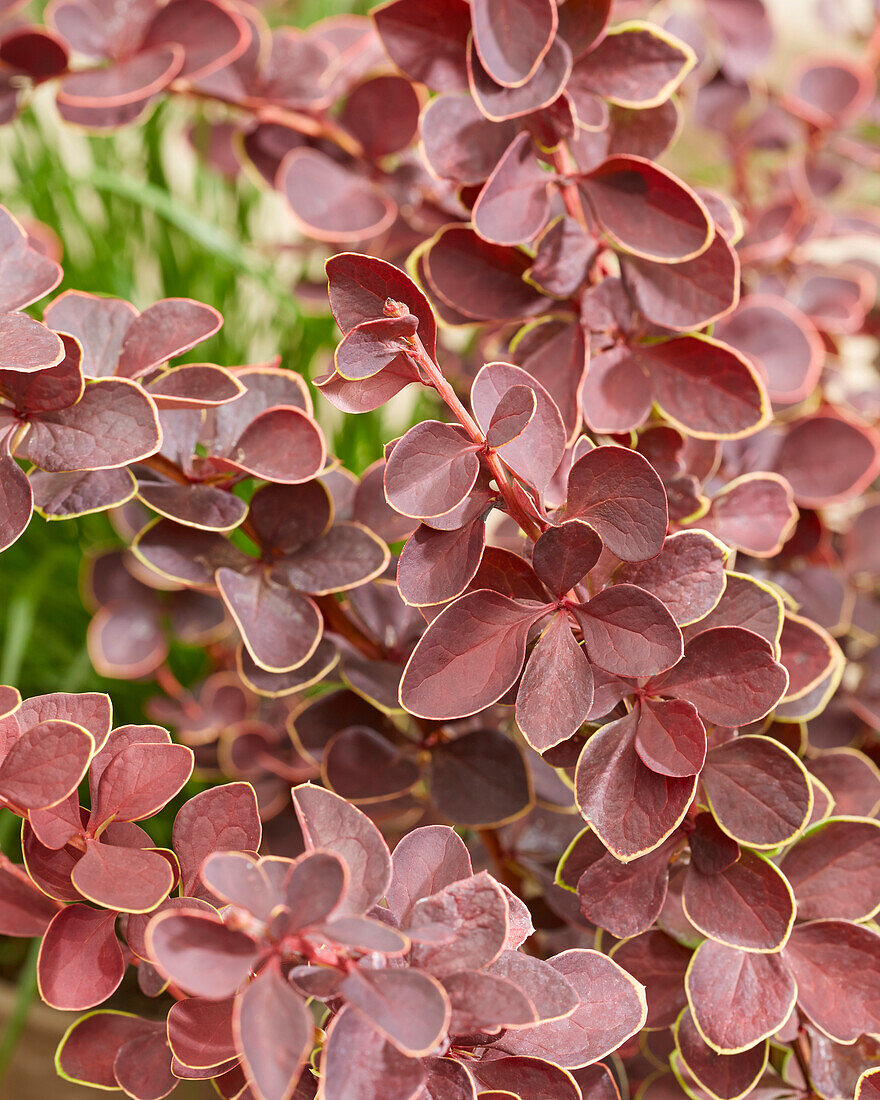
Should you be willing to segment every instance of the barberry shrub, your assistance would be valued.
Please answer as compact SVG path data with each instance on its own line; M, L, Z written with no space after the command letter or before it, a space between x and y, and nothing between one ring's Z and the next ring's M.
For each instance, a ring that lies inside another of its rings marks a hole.
M880 167L874 76L880 33L822 5L842 52L800 57L789 73L773 61L773 28L761 0L697 0L686 7L589 0L388 0L371 13L275 30L244 0L55 0L38 26L5 5L0 26L0 111L7 122L48 84L64 123L100 131L138 124L163 96L210 108L192 138L227 175L240 163L282 193L314 257L325 259L330 308L341 332L332 367L310 381L346 419L381 408L411 386L426 413L357 476L331 455L307 379L280 361L239 366L179 362L223 323L213 306L175 297L148 306L69 289L34 311L61 282L61 267L7 210L0 219L0 541L8 548L37 513L53 520L109 511L120 542L89 554L90 660L104 676L156 679L147 724L115 726L107 695L0 691L0 801L22 821L21 861L0 861L0 933L41 939L37 980L44 1001L74 1015L57 1052L57 1071L73 1082L159 1100L181 1080L208 1081L228 1100L587 1100L778 1097L872 1100L880 1093L880 601L880 535L876 275L859 242L880 236L877 211L859 203L864 170ZM166 663L175 638L204 649L209 674L181 685ZM175 802L170 848L156 846L148 822ZM691 151L677 174L673 144L684 123ZM204 790L180 801L195 768Z

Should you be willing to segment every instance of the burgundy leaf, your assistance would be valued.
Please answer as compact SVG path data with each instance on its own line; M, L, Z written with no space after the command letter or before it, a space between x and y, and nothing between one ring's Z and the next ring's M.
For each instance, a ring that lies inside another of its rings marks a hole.
M341 857L348 869L350 877L346 896L338 914L362 914L384 896L391 878L391 859L387 846L378 829L363 813L334 794L309 784L303 784L293 789L293 803L302 827L307 849L319 847L334 851Z
M642 158L627 156L617 156L606 159L596 170L579 178L579 186L601 227L615 243L627 252L646 259L666 264L692 260L706 251L712 242L714 227L707 209L697 195L673 175Z
M269 963L236 999L233 1015L233 1030L237 1050L241 1052L248 1078L258 1095L266 1100L288 1100L293 1094L300 1071L311 1051L314 1028L313 1018L302 998L282 976L277 963Z
M766 1039L741 1053L730 1055L720 1054L707 1045L697 1028L689 1009L685 1009L677 1021L674 1031L677 1050L684 1065L702 1087L721 1100L734 1100L752 1091L767 1066L768 1046Z
M496 449L512 441L522 434L535 415L537 403L535 390L526 385L513 387L505 392L495 409L486 432L486 441L489 447Z
M739 263L737 255L721 233L716 233L709 247L695 258L675 263L660 263L628 253L621 266L624 285L635 306L651 321L668 329L683 331L704 327L734 309L739 299Z
M632 21L610 30L596 47L578 62L572 74L572 84L582 86L622 106L644 109L661 103L674 93L695 63L695 56L688 46L656 25Z
M337 348L334 359L336 370L343 379L358 380L372 377L400 355L412 350L412 338L418 327L418 318L409 313L400 317L383 317L362 322L349 331Z
M63 1010L80 1010L96 1006L108 998L120 984L126 966L114 930L116 915L75 903L64 908L54 917L44 936L38 959L37 974L41 996L48 1005Z
M425 524L420 524L404 546L398 562L397 581L401 597L411 605L420 606L444 603L462 594L473 579L479 567L485 544L485 523L481 516L464 526L450 531L439 531Z
M217 585L226 606L240 631L249 653L258 666L270 672L284 672L302 666L314 652L321 638L322 620L314 603L291 588L275 583L263 573L243 574L223 566L216 573Z
M467 970L445 977L442 984L451 1004L452 1014L449 1029L451 1034L471 1034L475 1032L494 1032L500 1029L531 1025L536 1019L535 1009L528 997L513 983L495 975L479 971Z
M148 926L146 942L150 956L161 973L192 995L217 999L228 997L235 993L250 974L259 954L257 944L244 932L226 927L218 917L208 913L194 911L166 910L155 916Z
M173 845L181 866L181 891L184 896L197 896L201 886L198 876L203 861L211 852L220 850L255 851L259 848L262 830L253 788L248 783L229 783L203 792L191 799L179 810L173 825Z
M775 1033L787 1019L794 1005L797 989L794 981L778 954L747 952L706 939L693 956L686 978L687 997L694 1022L702 1038L712 1049L721 1054L736 1054L747 1050Z
M580 998L580 1004L571 1016L562 1021L539 1024L533 1028L506 1034L499 1045L511 1053L537 1057L547 1057L566 1068L581 1066L596 1061L615 1050L644 1025L647 1010L643 987L613 961L599 952L575 949L564 952L548 961L573 985Z
M633 711L625 717L604 726L589 738L579 758L575 780L577 804L582 815L618 859L629 861L658 847L680 823L692 801L696 787L696 777L677 778L657 774L644 765L636 752L635 743L638 716Z
M55 719L39 723L27 729L11 747L0 764L0 796L25 809L39 809L59 803L75 790L86 771L94 748L94 739L85 729L70 722Z
M658 476L648 461L635 452L617 446L602 446L589 451L574 464L569 475L566 518L581 518L596 529L606 547L624 561L643 561L656 556L663 547L668 517L665 491Z
M556 614L545 630L528 660L517 694L516 713L519 726L531 746L541 753L567 739L580 728L590 711L593 700L593 677L591 667L582 647L575 641L566 614Z
M198 998L185 998L172 1006L168 1014L168 1039L175 1058L190 1068L208 1068L217 1067L237 1056L232 1024L233 1000L229 998L222 1000L213 1000Z
M120 378L95 380L87 384L80 400L69 408L43 413L33 420L21 453L41 469L54 472L107 469L124 466L149 456L159 448L161 432L155 407L142 389L133 382Z
M650 928L661 912L667 892L670 846L677 845L673 838L653 851L626 863L621 863L612 853L604 853L586 868L577 880L577 892L581 911L589 920L620 938L637 935Z
M396 209L392 201L374 184L351 171L317 150L295 149L285 156L278 173L277 186L284 195L297 222L311 238L337 242L359 240L379 234L389 227L394 220Z
M523 84L532 76L542 58L550 47L558 22L557 10L550 0L477 0L472 6L474 42L482 62L491 77L500 84L513 87Z
M346 1007L334 1017L329 1027L321 1061L322 1087L326 1100L378 1100L408 1100L417 1095L425 1078L425 1070L421 1060L403 1055L396 1047L381 1036L360 1013L351 1007Z
M843 921L827 920L800 924L795 928L783 953L783 958L796 982L799 1007L818 1028L838 1043L853 1043L861 1034L875 1034L880 1028L880 950L880 935L872 928Z
M647 690L649 694L662 694L684 699L694 704L705 719L713 723L734 726L754 721L764 716L784 696L788 680L787 672L774 658L771 644L750 631L726 626L701 632L688 641L681 661L665 675L649 683Z
M86 852L74 867L71 877L73 884L83 897L106 908L127 912L150 912L165 898L174 885L175 876L169 861L157 852L113 845L89 839L86 843Z
M707 876L694 867L689 868L685 880L683 896L684 911L696 928L712 939L731 946L754 951L777 951L786 943L795 918L795 903L791 888L783 875L770 861L755 853L744 850L738 860L722 871Z
M540 605L521 603L490 591L475 591L462 596L436 618L413 652L402 678L400 692L401 704L412 713L428 718L460 717L478 712L497 700L512 686L522 669L528 632L541 613Z
M748 735L711 749L701 778L713 813L724 831L742 843L761 848L774 848L793 839L806 825L812 806L812 792L803 766L794 754L771 738Z
M793 888L800 919L834 918L861 921L875 914L880 903L880 823L870 819L831 818L810 827L780 861L780 868Z
M498 448L498 455L511 470L539 490L546 487L558 467L564 453L566 432L558 409L550 396L538 382L524 370L511 364L497 362L486 364L478 373L471 388L471 401L475 417L484 432L488 432L499 406L511 389L524 385L534 393L536 404L535 414L517 437Z
M12 433L7 430L0 439L0 550L5 550L15 542L27 528L31 517L33 506L33 493L31 481L11 456L10 448Z
M598 561L602 548L601 541L593 528L584 520L569 520L558 526L548 528L535 542L532 555L532 564L538 576L554 595L563 596L580 583Z
M389 907L400 924L404 924L416 901L433 894L452 883L472 876L472 870L469 853L463 841L451 827L438 825L419 827L407 834L399 841L392 854L393 875L385 896Z
M461 824L488 827L508 822L524 813L532 802L531 782L522 752L507 735L496 729L477 729L434 747L425 773L431 799L444 816Z
M403 1053L412 1056L428 1054L435 1048L445 1034L450 1022L450 1002L442 986L431 976L407 968L376 970L358 968L351 971L340 986L340 992L374 1027Z
M114 1061L119 1051L128 1043L152 1034L156 1024L125 1012L100 1010L86 1015L74 1023L63 1036L56 1055L59 1073L66 1079L98 1089L117 1090L119 1086L114 1071Z
M436 91L454 91L468 87L465 60L467 39L471 29L471 15L469 5L463 0L389 0L374 11L373 17L384 46L393 62L412 79Z
M613 957L623 968L645 986L648 1009L646 1027L670 1027L686 1004L684 980L691 952L660 930L652 929L620 944L613 951Z
M535 148L530 133L520 132L498 161L473 208L473 224L476 231L484 240L503 245L514 245L532 240L545 226L551 210L551 182L553 177L544 170L535 155ZM529 2L547 3L547 0L525 0Z
M131 321L121 344L117 372L124 377L135 378L143 375L150 369L182 354L219 331L223 319L215 308L187 298L169 298L157 302Z
M412 964L440 978L463 969L481 969L494 961L503 949L507 933L508 907L500 885L485 871L471 877L450 884L429 897L420 900L414 905L410 919L414 932L426 925L443 924L454 932L452 941L439 944L413 944Z
M47 294L62 280L61 266L33 247L24 228L3 206L0 210L0 313L7 313L24 308ZM5 9L3 14L8 15L9 11ZM5 40L9 29L4 34Z
M448 513L465 499L475 484L480 468L477 447L460 427L429 420L411 429L395 446L386 463L384 484L387 500L398 512L420 519L438 517Z
M729 553L717 540L701 531L678 531L666 538L660 554L643 563L622 565L616 574L616 580L640 587L651 593L663 602L679 626L700 620L717 605L725 590L727 578L723 568Z
M634 585L617 584L600 592L587 603L574 608L574 613L583 633L585 649L592 662L610 674L638 677L655 675L673 667L681 658L684 649L681 633L672 616L660 600Z
M706 759L707 745L706 733L695 706L682 700L652 700L647 698L641 701L636 732L635 747L640 759L653 771L662 775L682 777L699 774Z
M570 1016L579 1003L579 997L574 987L563 974L549 963L518 951L506 950L486 968L486 972L506 979L526 995L534 1008L538 1019L542 1021L561 1020Z
M93 811L93 818L96 822L115 821L137 821L151 816L175 796L183 787L191 775L194 761L192 750L184 746L167 744L135 743L117 753L106 765L97 788L97 796Z

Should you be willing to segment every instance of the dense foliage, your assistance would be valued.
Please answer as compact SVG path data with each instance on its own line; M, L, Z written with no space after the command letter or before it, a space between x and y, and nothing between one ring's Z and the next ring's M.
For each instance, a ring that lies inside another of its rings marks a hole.
M106 694L56 692L23 700L14 686L0 688L0 800L22 821L21 862L0 856L0 933L41 939L37 981L46 1003L77 1014L57 1052L58 1071L74 1081L158 1100L183 1080L211 1080L221 1096L274 1100L586 1100L779 1097L874 1100L880 1084L880 600L880 506L869 492L880 471L876 272L857 244L880 235L877 211L858 203L862 170L880 168L874 76L880 33L846 24L850 54L800 59L789 73L772 64L773 29L760 0L701 0L685 8L578 0L388 0L372 13L272 31L256 8L220 0L55 0L37 27L6 3L0 31L0 111L7 122L49 81L64 123L106 131L139 123L167 96L210 110L191 136L215 170L247 170L282 193L325 278L340 338L332 369L310 381L349 420L391 404L411 425L358 477L332 455L306 379L281 360L226 366L190 361L223 322L213 305L169 297L144 308L77 288L49 297L63 276L45 233L0 213L0 544L9 548L32 521L109 512L120 542L90 555L88 655L104 676L157 681L146 725L115 725ZM686 119L691 142L720 134L719 190L691 186L659 163ZM181 684L167 662L175 639L203 650L208 674ZM146 830L170 803L176 810L167 848ZM194 769L205 789L180 800Z

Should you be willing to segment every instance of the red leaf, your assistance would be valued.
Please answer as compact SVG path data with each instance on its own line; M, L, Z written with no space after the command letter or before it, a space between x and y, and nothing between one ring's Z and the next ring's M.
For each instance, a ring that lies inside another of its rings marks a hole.
M63 1010L80 1010L90 1008L105 1001L121 983L125 968L122 952L116 938L114 927L116 915L74 903L59 911L47 929L39 953L37 975L41 996L48 1005Z
M564 596L582 580L598 561L602 548L601 541L593 528L587 522L580 520L569 520L555 527L548 528L536 541L533 549L532 564L538 576L554 595Z
M455 91L468 87L465 60L467 39L471 29L470 6L463 0L389 0L374 11L373 16L379 36L393 62L412 79L440 92Z
M643 987L613 961L599 952L575 949L564 952L548 961L573 985L580 998L580 1003L571 1016L562 1021L539 1024L533 1028L506 1034L498 1046L515 1054L552 1058L555 1063L566 1068L586 1065L608 1055L643 1027L647 1011Z
M691 952L662 931L655 929L646 932L616 946L613 951L613 957L624 969L645 986L648 1006L648 1014L645 1026L649 1028L671 1027L687 1002L684 987L684 980Z
M673 331L685 331L706 326L735 307L739 299L739 261L736 253L721 233L716 233L709 247L694 259L673 263L659 263L628 253L621 267L624 285L635 306L651 321Z
M271 581L262 573L244 574L223 566L216 573L217 584L221 595L240 632L250 655L259 666L271 672L284 672L302 666L314 652L321 638L323 626L322 618L313 602L293 589Z
M759 848L774 848L793 839L806 825L812 806L812 793L803 765L789 750L770 738L751 735L734 739L711 750L701 777L714 816L726 832L742 843Z
M508 927L508 906L500 885L485 871L471 877L450 884L429 897L421 899L414 905L410 920L414 934L425 925L445 925L454 932L454 939L437 944L414 942L411 964L440 978L463 969L481 969L494 961L504 948Z
M257 1094L264 1100L288 1100L293 1094L299 1074L311 1051L313 1041L314 1021L303 999L283 977L277 962L270 962L234 1001L233 1026L237 1049L241 1054L248 1078Z
M80 726L70 722L54 719L30 727L14 742L0 764L0 795L24 809L41 809L61 802L76 789L88 767L94 746L93 737Z
M260 845L262 830L253 788L248 783L230 783L202 792L191 799L179 810L173 825L173 845L181 865L181 893L185 896L200 896L201 886L198 876L203 861L211 852L223 850L244 851L256 851Z
M31 427L20 453L41 469L56 472L107 469L124 466L152 455L160 446L161 432L155 407L141 388L128 379L98 379L87 384L80 400L69 408L43 414L31 421Z
M410 1100L418 1093L425 1078L422 1060L403 1055L377 1032L364 1017L353 1008L345 1006L334 1018L329 1026L321 1060L322 1086L326 1100L372 1100L381 1095L384 1100Z
M472 876L472 868L467 847L455 831L447 826L433 825L420 827L404 835L396 846L392 855L393 876L386 893L389 908L400 924L404 925L416 901L435 893L452 883Z
M484 432L488 432L499 407L507 394L513 389L524 386L534 393L536 404L534 416L519 434L509 442L498 447L498 455L513 472L541 491L548 485L564 454L566 434L560 413L549 394L528 372L511 364L493 362L484 365L475 378L471 390L471 402L475 417Z
M157 852L127 847L118 847L111 844L92 840L86 842L86 852L74 867L71 877L74 886L87 899L106 908L125 912L144 913L153 910L168 894L173 887L175 876L169 861Z
M506 734L496 729L477 729L434 747L431 752L426 777L431 799L444 816L461 824L489 827L506 823L523 814L532 802L531 780L521 751Z
M880 936L872 928L843 921L827 920L797 925L783 953L783 958L797 983L799 1007L818 1028L838 1043L852 1043L863 1034L876 1034L880 1029Z
M368 910L383 897L391 877L391 860L387 845L378 829L363 813L336 795L310 784L303 784L292 789L293 803L302 828L307 850L320 847L328 849L340 856L348 869L350 878L346 896L337 915L361 914Z
M411 429L398 441L387 460L384 478L387 501L399 512L419 519L438 517L448 513L462 502L473 488L480 470L477 447L460 427L428 419Z
M706 733L696 709L692 704L679 700L653 700L645 698L641 703L636 731L635 748L641 760L653 771L663 775L682 777L699 774L706 759L707 745Z
M412 713L428 718L460 717L478 712L497 700L514 684L522 668L529 629L543 612L540 605L521 603L493 592L483 590L469 593L459 598L434 620L412 654L403 675L400 691L401 704Z
M576 606L573 610L584 637L584 646L591 661L610 674L636 677L655 675L673 666L680 660L683 650L681 633L670 613L656 597L634 585L617 584L600 592L585 604Z
M162 974L188 992L196 996L218 999L232 996L249 976L259 954L258 945L244 932L227 928L217 916L205 912L172 909L158 913L148 925L146 940L149 955Z
M713 940L750 951L778 951L787 940L795 919L795 904L791 889L783 874L764 857L746 850L738 860L722 871L709 875L703 874L694 867L689 868L685 878L683 897L684 911L695 927Z
M617 156L606 159L598 168L579 178L579 186L601 227L617 246L642 258L666 264L693 260L707 250L713 240L714 224L702 200L678 178L646 159L630 156Z
M663 547L668 517L665 491L660 479L649 462L636 452L618 446L601 446L585 453L572 467L569 476L565 518L581 518L596 529L606 547L624 561L642 561L656 556Z
M694 796L697 777L680 778L666 777L653 772L642 763L635 750L636 714L632 712L625 717L604 726L589 738L579 758L575 780L577 804L582 815L618 859L629 861L658 847L681 822Z
M183 787L192 773L194 758L191 749L180 745L145 743L134 743L117 753L106 766L97 789L97 798L91 815L95 824L113 820L120 822L137 821L151 816L175 796Z
M128 1013L113 1011L97 1011L82 1017L69 1028L61 1040L56 1056L59 1073L68 1080L102 1089L115 1090L119 1087L114 1071L114 1062L117 1054L125 1044L153 1033L156 1024Z
M736 1054L747 1050L772 1035L785 1023L794 1005L797 989L779 954L746 952L707 939L696 951L687 972L686 985L689 1005L698 1031L711 1048L720 1054Z
M608 31L600 43L578 62L572 74L572 82L576 87L581 85L612 102L627 107L643 109L662 103L674 93L695 63L695 55L688 46L658 26L647 23L632 21Z
M861 921L875 915L880 903L880 823L870 819L833 818L811 826L793 847L789 848L780 861L780 867L794 890L800 919L833 918Z
M687 700L695 705L704 719L713 723L731 726L743 725L764 717L785 694L788 680L787 671L774 659L771 645L757 635L737 627L718 627L698 634L687 642L682 660L663 676L651 681L645 689L649 695L661 694Z
M731 481L716 494L707 513L700 517L699 523L733 548L742 550L755 557L771 557L777 554L794 529L798 514L789 484L777 474L746 474Z
M591 667L583 649L574 639L567 615L556 613L540 638L528 660L517 694L516 708L517 722L530 745L537 751L542 752L566 740L580 728L590 711L593 700L593 679Z
M493 79L500 84L513 87L523 84L533 75L539 63L550 47L558 24L557 10L551 0L478 0L471 6L475 47L486 69Z
M615 575L615 579L645 589L662 601L679 626L700 620L717 605L725 590L727 579L724 568L729 552L718 541L701 531L677 531L666 538L661 552L655 557L643 563L623 564Z
M751 1092L762 1075L767 1064L768 1045L767 1039L740 1053L731 1055L720 1054L707 1045L697 1029L689 1009L685 1009L677 1021L674 1031L676 1046L684 1066L702 1087L721 1100L733 1100Z
M168 1036L170 1045L175 1057L186 1066L194 1068L214 1068L238 1056L232 1028L233 999L229 998L220 1001L197 998L185 998L172 1006L168 1014Z
M117 372L124 377L133 378L144 375L152 368L179 356L216 333L222 325L222 316L212 307L188 298L169 298L160 300L129 322L121 343Z
M432 1051L446 1034L451 1014L449 999L440 983L430 976L409 968L376 970L358 967L349 973L340 986L340 992L378 1031L392 1042L402 1053L412 1056L426 1055Z
M297 222L310 237L331 242L359 241L380 234L392 224L396 215L396 205L376 185L333 160L325 154L313 149L295 149L286 155L278 172L277 187L285 197Z
M544 227L550 214L552 176L542 168L535 154L534 143L528 131L521 131L498 161L481 192L472 210L474 230L485 240L502 245L515 245L532 240Z

